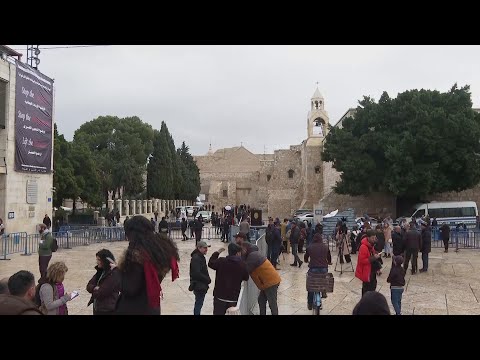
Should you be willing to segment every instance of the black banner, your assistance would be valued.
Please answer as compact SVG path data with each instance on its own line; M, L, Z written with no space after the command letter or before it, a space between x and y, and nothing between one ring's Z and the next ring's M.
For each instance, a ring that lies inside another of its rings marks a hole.
M15 170L34 173L51 173L51 168L53 125L52 117L53 105L53 80L49 78L27 65L17 61L16 76L15 126L15 139L16 145Z

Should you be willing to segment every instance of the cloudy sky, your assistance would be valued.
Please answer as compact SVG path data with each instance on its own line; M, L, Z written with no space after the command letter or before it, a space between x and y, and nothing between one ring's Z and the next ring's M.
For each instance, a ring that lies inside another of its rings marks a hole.
M46 49L55 45L45 45L40 55L39 71L55 79L56 89L55 118L59 131L71 140L76 129L83 123L102 115L131 116L136 115L159 130L161 121L166 122L177 146L184 140L194 155L206 154L211 140L213 149L243 145L253 152L262 153L300 143L307 135L306 120L310 105L309 101L316 88L316 82L325 99L325 107L333 124L364 95L371 95L377 100L384 90L392 97L408 89L423 88L447 91L456 81L460 86L470 84L474 106L480 107L480 46L187 46L117 46L82 48ZM25 51L26 45L9 45L13 48Z

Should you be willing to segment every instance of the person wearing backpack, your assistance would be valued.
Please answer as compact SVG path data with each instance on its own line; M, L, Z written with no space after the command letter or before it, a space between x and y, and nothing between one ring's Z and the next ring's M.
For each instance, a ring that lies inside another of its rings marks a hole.
M45 282L39 287L40 309L45 315L68 315L68 309L66 303L72 300L71 294L65 292L63 282L68 269L64 262L54 262L48 268Z
M47 226L43 223L39 225L39 231L40 237L38 249L39 259L39 267L40 277L39 282L46 277L47 273L47 269L50 261L52 257L52 247L54 244L53 237L51 232L47 231Z

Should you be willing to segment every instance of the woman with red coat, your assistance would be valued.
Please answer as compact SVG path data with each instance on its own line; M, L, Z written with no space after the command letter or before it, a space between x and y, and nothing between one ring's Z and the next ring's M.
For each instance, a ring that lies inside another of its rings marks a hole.
M376 239L376 230L369 229L362 237L355 274L355 276L363 282L362 289L362 296L369 291L375 291L377 283L376 276L376 271L379 270L380 265L378 261L380 257L376 252L373 246Z

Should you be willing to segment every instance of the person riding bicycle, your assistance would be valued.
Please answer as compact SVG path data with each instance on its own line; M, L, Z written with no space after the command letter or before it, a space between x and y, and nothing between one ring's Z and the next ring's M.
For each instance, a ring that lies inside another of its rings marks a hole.
M322 233L323 227L316 226L317 229L312 242L307 248L304 257L304 261L309 264L308 274L315 273L328 273L328 265L331 264L331 254L327 244L323 243ZM313 292L308 292L307 299L307 305L309 310L312 310L313 304ZM326 293L321 295L326 298ZM322 307L321 302L320 304L320 310ZM310 257L310 262L308 261Z

